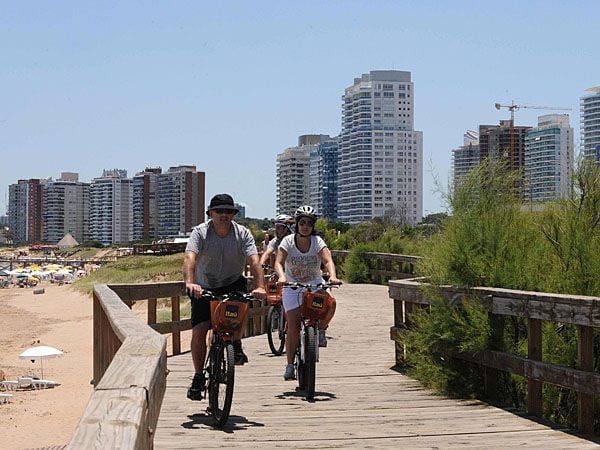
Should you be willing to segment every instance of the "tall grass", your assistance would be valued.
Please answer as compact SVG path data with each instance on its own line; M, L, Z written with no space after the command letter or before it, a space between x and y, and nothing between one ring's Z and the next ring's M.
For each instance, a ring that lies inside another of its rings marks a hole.
M99 269L88 276L77 281L74 285L75 288L86 293L92 293L94 284L127 283L136 283L158 281L182 281L183 252L178 254L161 256L131 256L122 258L116 261L104 265Z
M595 164L582 161L573 177L573 189L568 199L548 205L543 213L528 213L514 193L518 184L516 178L500 160L487 160L474 170L448 196L452 215L446 222L442 232L425 243L423 263L418 267L420 273L428 277L434 285L485 286L573 294L600 295L600 171ZM415 316L414 324L403 338L409 349L409 372L427 385L452 395L467 396L481 396L481 372L468 363L459 362L445 356L450 351L495 349L523 356L527 355L527 325L524 319L488 315L479 303L471 301L458 307L435 299L428 313L420 312ZM547 322L543 326L543 353L545 361L569 367L576 367L577 348L576 329L572 326ZM544 417L569 426L576 426L576 398L573 392L545 384L543 412ZM501 394L508 405L524 407L527 389L525 378L503 372L500 382ZM597 344L595 350L595 369L600 367ZM600 430L600 423L596 422L596 431ZM596 344L600 343L596 334Z

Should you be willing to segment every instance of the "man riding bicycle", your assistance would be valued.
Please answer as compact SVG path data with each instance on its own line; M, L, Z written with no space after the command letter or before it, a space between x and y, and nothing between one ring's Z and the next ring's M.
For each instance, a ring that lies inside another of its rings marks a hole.
M329 283L338 285L341 281L337 278L335 265L332 258L331 253L323 239L317 235L314 225L317 219L316 211L310 206L300 206L295 213L295 234L284 237L279 247L275 264L275 269L279 277L279 283L294 282L309 284L319 284L324 282L321 270L321 261L329 274ZM295 379L294 366L294 358L299 339L300 323L300 307L304 289L284 289L283 296L283 305L287 315L288 329L286 344L287 364L284 375L285 380ZM329 316L319 323L319 346L326 346L325 330L335 311L335 304L333 304Z
M234 292L247 292L247 281L243 274L246 264L249 264L255 283L255 288L251 293L259 298L265 298L264 273L259 261L258 254L253 236L247 228L234 222L233 218L238 211L231 196L227 194L219 194L212 197L207 213L209 221L194 227L186 249L183 266L183 274L187 292L191 297L191 314L192 330L191 351L195 374L187 393L188 398L192 400L201 400L201 392L205 382L203 371L206 354L206 336L210 326L210 302L199 299L204 289L219 295ZM249 360L242 350L241 339L245 326L241 326L240 335L234 337L235 364L243 364Z

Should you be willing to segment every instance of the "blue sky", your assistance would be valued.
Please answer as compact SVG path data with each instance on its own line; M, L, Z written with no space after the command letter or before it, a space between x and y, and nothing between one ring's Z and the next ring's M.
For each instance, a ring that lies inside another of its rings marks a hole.
M193 164L207 173L207 200L214 193L231 192L252 217L269 217L275 213L275 157L282 149L296 144L298 135L312 133L339 134L341 126L341 96L356 76L371 70L411 70L415 89L415 128L424 133L424 213L443 211L441 196L434 192L435 177L445 186L451 165L451 150L462 143L463 131L508 117L507 110L496 111L494 102L571 107L571 124L579 137L579 98L588 87L600 85L600 3L593 1L434 2L430 1L258 1L182 2L0 2L0 215L6 211L8 185L22 178L58 178L61 171L79 172L82 181L89 181L107 168L125 168L131 176L145 167ZM537 115L552 111L518 110L517 125L535 125Z

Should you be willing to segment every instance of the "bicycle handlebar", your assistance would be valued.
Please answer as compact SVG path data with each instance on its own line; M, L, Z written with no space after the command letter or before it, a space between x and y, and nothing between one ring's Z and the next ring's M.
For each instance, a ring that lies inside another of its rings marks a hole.
M198 297L193 296L192 294L188 293L189 299L197 299L212 300L227 301L227 300L236 301L246 302L257 299L253 295L249 293L239 292L234 292L220 295L216 294L211 291L207 290L203 290L202 294Z
M342 282L336 283L335 284L327 282L315 284L309 284L301 283L293 282L295 283L285 282L283 286L291 289L306 288L309 292L316 289L320 289L339 288L342 284Z

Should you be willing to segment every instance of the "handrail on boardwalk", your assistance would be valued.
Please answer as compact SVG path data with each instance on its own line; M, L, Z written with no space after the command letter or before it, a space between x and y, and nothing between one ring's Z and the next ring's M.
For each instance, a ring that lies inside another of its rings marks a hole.
M191 319L180 320L180 302L188 302L183 281L156 283L95 285L93 295L93 327L94 345L93 366L94 374L93 383L95 387L82 417L69 444L70 449L110 448L129 449L152 448L154 433L166 387L167 365L167 340L162 334L172 333L172 353L177 354L181 353L180 332L191 329ZM250 305L248 322L245 337L261 334L266 330L265 320L268 309L267 301L255 300ZM157 303L162 298L171 303L171 321L157 323ZM143 323L130 307L137 301L147 301L148 313L147 324Z

